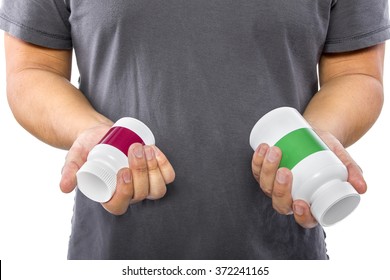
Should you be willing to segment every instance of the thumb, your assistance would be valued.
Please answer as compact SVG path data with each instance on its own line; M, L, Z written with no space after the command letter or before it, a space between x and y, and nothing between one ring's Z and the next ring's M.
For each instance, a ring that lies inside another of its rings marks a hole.
M79 167L75 162L71 161L72 162L66 162L62 170L61 174L60 187L61 191L65 193L69 193L71 192L75 189L76 185L76 174L79 169Z
M348 165L347 164L348 176L348 182L351 183L358 193L363 194L367 191L367 184L363 176L363 173L360 167L353 161L354 162Z
M367 185L365 179L364 179L362 170L359 166L342 145L340 143L340 147L337 147L334 151L334 152L346 167L348 172L348 182L355 188L358 193L362 194L366 192L367 190Z
M61 174L60 187L61 191L65 193L71 193L75 188L77 183L76 176L77 172L86 161L87 153L81 145L75 144L69 151L66 157L64 166L63 166Z

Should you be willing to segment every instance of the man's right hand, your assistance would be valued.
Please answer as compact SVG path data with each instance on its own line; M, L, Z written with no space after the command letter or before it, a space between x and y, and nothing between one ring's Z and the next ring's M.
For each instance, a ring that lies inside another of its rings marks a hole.
M136 143L130 146L128 154L129 167L121 169L117 175L117 183L115 192L110 200L102 205L107 211L115 215L121 215L127 212L129 205L139 202L145 199L149 199L153 200L162 198L166 192L166 185L174 181L175 176L175 172L172 166L164 154L155 145L149 146ZM76 173L86 161L88 154L106 133L110 129L109 125L103 124L91 128L80 134L68 152L62 172L60 187L63 192L68 193L73 191L77 184L76 179Z

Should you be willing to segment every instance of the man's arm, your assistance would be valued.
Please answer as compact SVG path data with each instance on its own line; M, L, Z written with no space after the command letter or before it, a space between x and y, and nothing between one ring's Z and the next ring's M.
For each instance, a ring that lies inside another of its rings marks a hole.
M6 68L7 78L7 95L10 107L17 121L28 131L41 140L53 146L66 149L70 148L80 133L88 128L101 124L111 125L112 122L94 110L82 93L70 83L72 55L71 50L57 50L44 48L24 42L5 33Z
M374 124L380 113L383 103L383 74L384 52L384 44L361 50L342 54L324 54L321 59L319 66L319 72L321 89L312 99L304 112L304 116L315 128L332 133L345 147L347 147L357 141Z
M72 192L76 185L76 173L86 160L89 152L111 126L112 122L102 115L96 112L84 95L69 82L71 71L71 51L49 49L26 43L6 34L5 39L7 70L7 92L9 103L15 117L24 128L43 141L55 147L69 149L62 172L60 187L63 192ZM129 167L121 169L118 173L116 190L111 200L103 204L104 208L111 213L117 215L125 214L129 205L147 199L161 199L166 194L166 185L174 181L175 175L174 169L164 154L156 146L143 146L137 143L131 146L129 150Z

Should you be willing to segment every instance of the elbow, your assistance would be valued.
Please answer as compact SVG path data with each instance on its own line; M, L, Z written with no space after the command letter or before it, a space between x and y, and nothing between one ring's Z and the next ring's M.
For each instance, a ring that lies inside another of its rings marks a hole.
M354 115L356 120L359 120L355 124L353 130L350 134L351 138L349 142L348 146L354 143L370 130L380 116L384 103L384 89L382 81L379 80L372 77L366 77L366 83L365 90L361 91L366 93L355 97L361 100L358 104L361 104L359 109L355 111ZM363 79L363 77L360 78Z
M372 78L372 88L371 93L369 96L367 105L371 108L373 120L372 119L372 124L377 120L382 110L384 103L384 90L383 81L376 79Z
M15 118L18 120L18 100L22 100L23 98L19 93L18 87L20 87L16 81L17 77L16 78L14 74L7 74L6 85L6 93L8 104Z
M13 115L16 120L22 127L26 128L28 119L30 118L29 114L31 111L31 107L32 101L28 98L30 95L29 90L33 85L29 83L30 78L28 73L19 72L17 73L7 74L6 85L6 94L9 107Z

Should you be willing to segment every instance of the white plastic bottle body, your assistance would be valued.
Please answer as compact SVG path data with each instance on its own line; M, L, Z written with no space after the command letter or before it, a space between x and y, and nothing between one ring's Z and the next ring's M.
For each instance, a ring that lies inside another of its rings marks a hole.
M131 118L122 118L116 122L113 126L95 147L88 154L86 163L80 169L77 173L77 184L80 191L86 196L92 200L103 203L110 200L115 191L116 185L116 176L118 171L123 168L128 166L128 160L127 153L130 146L134 143L153 145L155 142L153 134L149 128L139 120Z
M346 167L340 161L331 151L328 150L315 153L304 159L292 169L293 177L292 196L294 200L301 199L307 202L311 207L311 211L316 219L324 226L330 226L340 221L350 214L358 205L360 201L360 196L352 186L347 182L348 174Z
M301 161L293 168L291 169L293 176L292 195L293 199L301 199L311 204L312 202L312 196L317 189L310 186L320 186L328 182L333 180L346 181L348 177L348 173L346 167L342 164L339 163L339 161L331 151L325 150L313 154L305 158Z
M250 145L254 150L262 143L278 146L282 151L282 159L279 167L287 167L292 171L293 177L292 196L293 200L301 199L307 202L311 207L311 211L313 215L321 225L326 226L332 225L343 219L351 213L358 205L360 201L360 196L352 186L347 182L348 176L347 169L337 156L330 150L299 113L295 109L287 107L280 107L266 114L257 122L252 131L250 137Z

